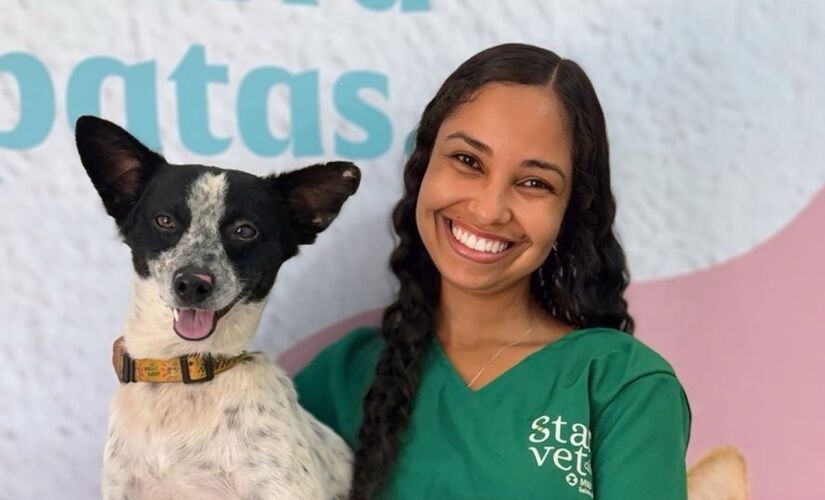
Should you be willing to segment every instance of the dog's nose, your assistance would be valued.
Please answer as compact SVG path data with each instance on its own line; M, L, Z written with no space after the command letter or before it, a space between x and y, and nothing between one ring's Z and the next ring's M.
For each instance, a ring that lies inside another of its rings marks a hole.
M209 297L213 288L214 280L213 276L208 272L200 269L188 268L180 271L176 276L174 282L175 293L188 305L193 305L201 303Z

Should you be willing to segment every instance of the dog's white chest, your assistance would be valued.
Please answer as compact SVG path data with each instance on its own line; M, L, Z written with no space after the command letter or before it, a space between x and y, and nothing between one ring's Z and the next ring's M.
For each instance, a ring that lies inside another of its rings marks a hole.
M151 499L155 500L188 498L211 499L277 498L318 499L342 497L347 491L351 458L349 450L340 438L298 406L291 382L275 365L259 356L216 377L213 381L202 384L126 384L118 389L111 407L108 441L104 455L103 499Z

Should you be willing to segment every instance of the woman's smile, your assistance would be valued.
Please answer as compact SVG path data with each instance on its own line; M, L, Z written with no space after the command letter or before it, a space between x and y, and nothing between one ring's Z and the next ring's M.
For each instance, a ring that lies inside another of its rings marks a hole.
M439 214L444 230L444 234L451 247L459 255L471 261L484 264L488 264L502 260L511 254L515 248L525 244L521 242L515 242L498 236L478 232L452 219Z

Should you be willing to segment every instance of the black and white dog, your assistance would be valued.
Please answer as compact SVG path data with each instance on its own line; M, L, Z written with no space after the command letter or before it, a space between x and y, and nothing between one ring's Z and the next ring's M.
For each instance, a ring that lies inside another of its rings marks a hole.
M337 215L343 203L358 187L361 172L352 163L338 162L315 165L276 176L260 177L245 172L198 165L171 165L117 125L96 117L81 117L76 124L76 140L82 163L132 254L135 275L132 300L123 335L127 352L122 382L141 380L134 371L144 370L145 380L164 380L178 369L182 382L142 382L121 384L110 407L109 433L104 455L102 486L104 500L330 499L346 497L351 477L351 452L341 438L298 406L291 379L262 353L245 353L259 323L266 299L282 263L297 253L299 245L312 243Z

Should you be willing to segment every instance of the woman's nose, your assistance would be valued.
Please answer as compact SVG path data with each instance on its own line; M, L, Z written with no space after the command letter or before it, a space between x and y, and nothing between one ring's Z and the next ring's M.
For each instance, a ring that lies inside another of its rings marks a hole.
M501 186L497 186L493 183L488 183L471 194L468 206L468 210L478 224L491 225L501 224L509 222L512 218L512 212L508 200L506 189Z

